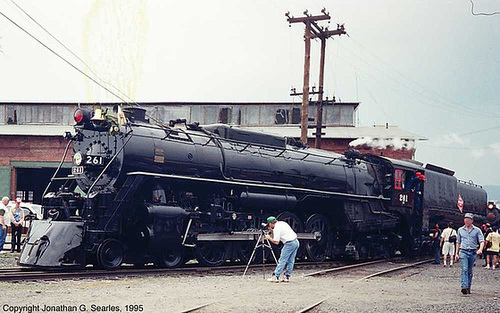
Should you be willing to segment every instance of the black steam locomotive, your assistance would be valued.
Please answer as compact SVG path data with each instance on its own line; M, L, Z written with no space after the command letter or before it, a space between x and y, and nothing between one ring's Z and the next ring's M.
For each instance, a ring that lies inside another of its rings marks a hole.
M65 179L58 191L46 193L43 200L43 219L33 221L19 261L20 265L47 267L81 267L92 264L108 269L114 269L125 263L140 265L151 263L161 266L175 267L194 257L203 265L215 266L230 261L248 262L261 225L267 216L274 215L290 224L302 242L298 258L319 261L339 256L361 259L390 256L397 250L404 254L415 254L425 250L429 238L428 231L436 223L447 221L461 222L463 212L473 212L479 222L487 215L486 191L476 185L459 181L446 169L413 161L400 161L350 150L343 155L306 147L295 140L223 125L202 126L178 120L166 125L149 122L142 108L117 108L117 114L106 114L86 108L75 111L75 135L67 134L73 149L72 175L62 178L54 176L52 181ZM457 206L459 196L464 201L462 213Z

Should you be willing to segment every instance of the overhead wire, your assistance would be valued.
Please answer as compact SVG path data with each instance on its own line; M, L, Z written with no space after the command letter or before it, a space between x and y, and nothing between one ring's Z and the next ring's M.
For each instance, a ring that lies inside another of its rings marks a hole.
M491 12L489 13L483 12L479 12L475 13L474 11L474 7L475 5L473 1L474 0L470 0L471 6L471 14L475 16L490 16L500 14L500 11Z
M82 74L102 88L117 98L123 101L124 102L128 102L122 98L118 95L100 83L95 79L74 65L69 61L58 53L52 49L36 37L29 32L24 28L11 19L6 15L2 12L0 10L0 15L1 15L11 23L27 34L29 36L36 41L45 48L58 57L74 69Z
M68 47L55 36L46 28L42 25L31 15L13 0L9 0L22 12L33 22L49 35L53 39L68 51L72 55L77 59L96 77L104 84L108 85L114 89L124 97L130 100L125 103L132 103L136 104L136 102L123 92L119 89L110 83L105 81L98 76L85 61L76 54Z
M351 37L351 41L354 43L366 52L375 58L395 73L404 79L405 79L418 86L424 90L433 94L438 97L442 98L445 101L457 106L468 110L474 112L478 111L477 110L464 105L448 98L430 89L422 84L416 80L409 77L399 71L393 67L387 62L382 58L371 51L365 47L354 38ZM444 103L443 100L439 102ZM484 113L489 114L490 113Z
M442 100L437 99L430 96L424 93L405 83L398 79L396 79L379 68L364 59L352 50L346 47L344 48L349 51L353 56L357 58L362 62L366 64L381 73L390 80L396 84L401 86L415 94L416 94L439 106L445 110L450 111L450 108L448 104ZM500 115L483 112L478 112L478 111L460 104L456 104L463 109L469 110L468 114L485 117L496 118L500 118ZM422 101L422 98L419 98L419 101ZM455 112L454 110L451 112Z
M29 17L29 19L37 25L62 46L83 64L96 78L92 77L80 69L68 60L49 47L40 40L33 35L2 12L0 14L13 24L23 31L36 41L80 73L82 74L102 88L109 93L119 99L124 103L128 104L132 104L136 106L141 107L141 106L124 92L117 87L101 78L93 71L89 65L85 62L69 48L44 27L24 9L18 5L15 1L11 0L12 3L27 16ZM158 124L162 125L164 123L155 117L151 116L146 110L146 115ZM104 84L108 85L117 91L116 93L107 88ZM117 95L118 92L121 96Z

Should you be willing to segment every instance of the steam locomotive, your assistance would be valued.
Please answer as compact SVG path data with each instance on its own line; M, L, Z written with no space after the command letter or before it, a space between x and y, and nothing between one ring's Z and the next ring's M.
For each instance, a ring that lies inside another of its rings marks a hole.
M83 107L75 111L75 134L67 134L69 150L72 144L72 174L66 177L53 176L52 181L64 180L64 184L56 191L46 192L43 199L43 220L33 220L19 260L20 265L36 267L84 267L90 264L108 269L118 268L122 263L141 265L152 263L159 266L176 267L194 257L203 265L216 266L231 261L248 262L257 237L267 216L272 215L289 223L302 243L298 258L315 261L341 256L359 259L390 256L397 251L408 255L422 253L428 245L428 231L436 223L451 221L460 222L464 212L474 213L478 222L486 219L487 209L486 193L480 186L457 180L451 170L410 160L404 161L349 150L343 155L307 147L292 139L242 129L220 124L202 126L178 120L167 125L150 122L144 109L136 107L125 108L117 107L111 113ZM463 200L463 207L456 205L459 197Z

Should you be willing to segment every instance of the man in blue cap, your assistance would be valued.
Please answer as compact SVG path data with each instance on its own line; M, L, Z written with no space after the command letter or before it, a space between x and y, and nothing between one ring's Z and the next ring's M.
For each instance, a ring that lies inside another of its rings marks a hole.
M484 239L481 229L473 225L473 213L466 213L464 217L464 226L460 227L457 232L456 252L455 259L461 263L461 292L464 294L470 294L470 290L472 281L474 264L476 259L476 255L480 255L483 251Z
M285 264L287 268L285 273L285 277L283 281L288 282L290 278L299 246L299 242L297 238L297 235L289 225L289 224L283 221L279 221L273 216L267 217L267 225L273 235L272 238L270 235L266 235L266 239L275 244L278 245L281 240L283 246L279 260L273 276L267 280L271 282L279 282L280 276L284 269Z

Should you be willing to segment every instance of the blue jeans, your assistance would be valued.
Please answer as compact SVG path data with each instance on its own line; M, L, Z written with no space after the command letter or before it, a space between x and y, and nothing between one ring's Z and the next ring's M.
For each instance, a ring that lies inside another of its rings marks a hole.
M434 263L439 265L440 261L441 248L439 244L434 244L434 253L435 259Z
M4 231L2 226L0 226L0 251L2 251L5 242L8 229L7 225L5 230Z
M294 241L288 242L284 245L281 251L281 254L279 259L278 264L274 272L275 275L279 278L284 269L286 264L287 268L285 274L286 276L290 276L293 269L294 264L296 255L299 247L299 242L296 238Z
M473 269L476 258L476 251L470 251L460 250L459 254L459 258L461 266L461 287L464 288L471 288L472 279L473 275Z

